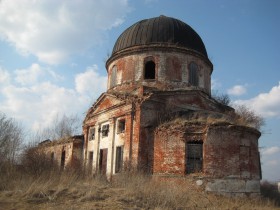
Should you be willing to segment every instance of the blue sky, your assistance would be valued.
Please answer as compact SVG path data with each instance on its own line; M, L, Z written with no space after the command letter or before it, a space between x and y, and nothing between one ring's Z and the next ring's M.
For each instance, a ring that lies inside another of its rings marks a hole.
M77 114L82 118L87 110L102 92L106 91L106 75L105 62L109 55L117 38L125 29L139 20L164 15L179 19L190 25L201 37L206 47L208 55L214 66L212 77L212 91L229 94L233 102L246 105L265 118L266 124L262 129L263 133L259 142L261 148L263 175L264 179L275 180L280 180L280 69L279 65L280 57L280 0L215 0L211 1L201 0L145 0L141 1L131 0L38 0L1 0L0 5L0 111L20 121L29 133L50 125L58 113Z

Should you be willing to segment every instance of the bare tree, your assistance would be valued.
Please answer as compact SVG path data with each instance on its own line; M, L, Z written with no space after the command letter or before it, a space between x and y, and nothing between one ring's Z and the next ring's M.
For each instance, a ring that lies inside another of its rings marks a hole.
M72 136L81 132L81 124L80 119L76 116L78 115L71 115L69 116L65 115L61 116L61 117L57 115L51 126L41 130L37 131L30 139L34 146L35 144L44 140L49 139L53 140L62 138Z
M20 151L24 136L23 131L23 130L20 124L13 119L12 118L8 118L5 114L1 113L0 114L0 162L0 166L4 163L9 163L14 164L19 151Z
M64 115L60 118L57 117L55 121L54 120L53 131L55 138L59 138L73 136L71 135L77 134L81 127L81 125L77 116L78 115L74 115L68 116Z
M212 99L213 98L220 103L224 105L229 106L231 102L231 100L228 94L220 94L216 92L217 93L213 93L212 95Z

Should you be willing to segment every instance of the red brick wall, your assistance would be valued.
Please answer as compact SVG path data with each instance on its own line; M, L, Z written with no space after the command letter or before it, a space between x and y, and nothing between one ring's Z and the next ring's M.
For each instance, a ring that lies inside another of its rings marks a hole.
M135 62L132 58L128 58L130 59L120 59L119 63L120 62L124 62L121 60L125 60L125 63L122 76L122 82L130 82L134 80L134 76Z
M204 60L195 56L187 54L180 52L172 52L163 50L152 50L148 52L143 51L141 52L133 53L119 57L108 64L108 77L110 82L111 74L111 70L113 66L117 66L117 79L119 84L111 88L109 84L109 89L113 88L115 90L126 90L128 85L132 89L139 85L143 85L160 89L167 88L183 88L190 87L188 80L188 74L189 76L187 65L188 67L189 62L194 61L199 65L200 69L199 80L199 87L205 91L205 92L210 93L210 78L212 70L211 64L209 67L209 63L205 63ZM155 63L155 80L144 80L143 76L145 60L152 59Z
M162 127L156 130L154 145L153 173L158 174L178 174L183 175L187 172L186 165L186 146L187 142L199 141L203 142L203 168L202 172L205 176L215 178L221 178L228 177L246 179L260 179L259 174L260 170L259 165L258 141L259 133L255 130L246 127L229 125L230 124L220 125L209 125L189 124L182 128L178 129L179 127L175 125L172 126Z
M153 173L156 174L165 174L184 175L185 173L185 143L183 137L181 133L175 131L173 132L169 130L163 131L165 130L162 130L157 132L155 136L154 147L154 156Z
M132 148L131 162L133 167L138 167L139 161L139 147L140 129L140 118L141 114L140 109L136 107L136 109L133 122L133 129L132 140L132 144L131 148Z
M258 140L259 134L251 131L252 129L244 127L236 126L225 125L223 126L216 126L210 127L207 134L207 138L204 144L204 171L206 175L217 177L223 177L228 176L244 178L259 178L259 169L258 144Z
M182 81L182 69L181 63L178 58L177 56L171 56L166 58L166 64L167 78L171 80L172 81Z

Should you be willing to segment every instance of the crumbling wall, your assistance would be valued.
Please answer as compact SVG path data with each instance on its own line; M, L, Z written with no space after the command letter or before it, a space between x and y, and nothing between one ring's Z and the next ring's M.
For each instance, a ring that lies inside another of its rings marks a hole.
M74 137L65 138L48 142L48 143L41 145L37 148L42 151L60 167L64 169L68 167L80 167L80 163L82 162L83 139L83 137L79 135L77 140L75 135ZM65 155L63 159L62 157L63 152Z
M260 179L259 157L258 146L258 140L260 133L254 129L246 127L226 124L222 125L218 125L209 126L207 133L207 137L204 143L204 172L209 176L215 176L216 178L225 177L235 177L247 179Z
M251 195L258 195L260 192L260 160L258 148L258 140L260 133L256 130L248 127L229 124L230 123L215 123L209 124L205 122L190 122L190 119L186 120L178 118L170 122L164 123L157 128L155 132L154 149L154 162L153 173L156 175L176 175L187 176L193 177L193 181L197 184L202 186L205 190L221 194L236 195L242 195L248 193ZM187 163L187 148L189 142L199 142L203 144L202 171L199 173L194 173L190 176Z
M203 143L205 134L205 124L195 123L187 123L182 119L178 119L170 123L168 122L164 123L158 127L155 131L154 156L154 167L153 174L166 174L185 175L190 172L187 167L187 144L191 142L196 142Z
M204 166L204 172L209 179L206 187L206 191L216 192L220 194L241 195L248 193L252 195L258 195L260 192L260 158L258 148L258 139L260 134L257 130L243 126L229 125L218 125L214 126L210 126L207 135L204 147L205 151Z
M110 62L107 67L108 69L108 82L110 83L112 76L116 76L112 72L113 67L117 68L117 74L116 78L117 82L115 87L108 83L108 89L121 90L125 89L130 90L134 89L138 84L146 86L154 87L158 89L177 88L186 88L190 87L189 80L189 63L193 61L197 63L199 68L198 77L199 75L199 89L203 90L207 93L210 94L211 79L212 67L209 63L200 58L196 56L180 52L171 52L170 49L167 52L164 47L160 50L150 49L147 53L147 51L138 52L135 54L132 52L129 54L111 61ZM155 63L155 80L144 80L144 67L145 59L151 57L152 57Z
M65 151L65 157L63 170L67 165L68 167L71 163L72 158L72 154L73 144L71 143L58 144L52 143L53 144L46 145L42 148L46 155L53 159L58 166L61 167L62 161L62 152ZM53 157L52 155L53 153Z
M179 132L175 130L171 130L167 129L168 130L157 130L155 137L154 144L154 155L153 174L159 174L180 175L184 175L186 170L185 165L186 167L185 158L185 144L184 137L183 133Z

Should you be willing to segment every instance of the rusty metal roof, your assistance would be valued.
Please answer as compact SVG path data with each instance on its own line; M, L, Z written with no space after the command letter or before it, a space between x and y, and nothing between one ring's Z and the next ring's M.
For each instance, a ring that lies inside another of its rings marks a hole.
M112 55L124 49L136 46L147 45L152 44L156 44L181 47L198 52L207 58L208 58L206 49L202 40L198 34L187 24L177 19L160 15L162 16L153 18L142 20L136 23L128 28L120 35L115 44L112 53Z

